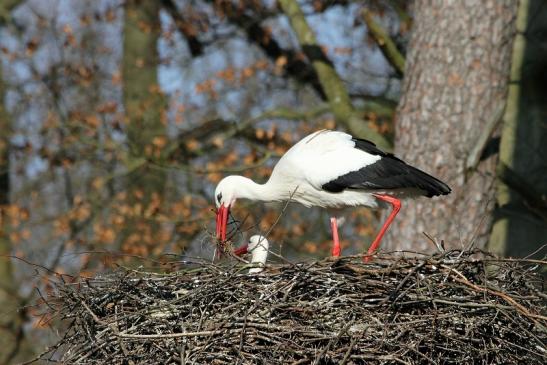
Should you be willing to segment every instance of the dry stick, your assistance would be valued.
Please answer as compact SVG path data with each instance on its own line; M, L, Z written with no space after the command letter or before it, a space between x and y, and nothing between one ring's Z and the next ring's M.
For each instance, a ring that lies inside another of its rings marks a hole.
M244 322L241 333L240 337L240 341L239 345L238 352L242 352L245 334L245 333L247 325L247 321L249 312L248 311L245 315Z
M536 360L541 351L523 353L526 341L533 338L532 346L544 340L544 333L529 319L503 300L495 307L492 295L469 289L454 279L443 285L441 281L446 273L453 277L452 269L470 278L477 273L481 260L467 259L467 255L458 263L437 257L429 258L421 272L433 288L438 282L442 286L427 295L427 287L423 285L413 287L409 292L412 300L424 296L437 305L440 336L445 336L447 344L458 345L474 344L466 353L432 344L433 339L425 330L435 314L431 308L420 314L423 305L418 301L397 301L403 308L395 322L385 323L393 312L379 313L376 308L384 293L394 289L421 260L411 259L400 260L396 267L388 264L395 259L387 257L388 263L377 263L378 270L354 271L336 271L329 262L317 262L296 267L284 266L280 272L270 273L259 278L250 278L245 275L230 275L230 271L237 274L238 267L229 267L227 272L214 270L206 266L188 275L180 273L164 278L155 276L139 278L137 273L131 272L129 286L117 280L100 279L64 302L64 314L80 317L84 323L76 329L81 336L71 343L71 359L87 356L86 362L109 358L115 362L125 356L116 341L116 336L109 327L95 326L96 321L79 301L93 299L91 308L103 308L103 304L112 302L112 296L122 295L127 310L118 310L118 331L124 323L139 323L137 328L125 329L124 334L152 333L159 338L134 343L131 352L142 354L143 346L151 345L150 359L163 351L163 361L179 362L169 354L181 352L179 341L165 341L166 337L178 331L218 330L223 333L215 335L204 348L207 336L186 337L198 345L192 349L192 360L199 362L210 362L216 357L222 363L236 363L240 331L246 330L244 341L254 348L253 354L259 354L288 363L304 359L310 364L325 345L316 348L318 341L329 341L339 329L332 329L333 315L348 317L345 308L360 308L358 329L370 322L371 343L369 348L362 340L354 339L358 335L343 337L346 344L353 342L352 347L337 347L335 352L332 342L326 356L339 362L349 350L346 362L353 359L407 363L428 361L405 347L390 357L383 356L390 347L408 339L411 347L417 350L416 343L422 342L419 349L426 357L437 358L431 351L438 351L467 357L475 355L481 359L490 358L491 348L484 349L488 354L480 353L481 341L490 339L497 341L501 334L493 327L513 327L511 320L522 327L515 326L515 340L491 354L498 359L514 362L526 355ZM495 277L502 280L499 290L517 300L532 313L540 312L539 297L518 282L534 277L528 268L520 269L511 263L500 263L500 267L508 270ZM187 301L188 297L168 299L168 307L176 300L181 312L193 311L184 322L190 321L192 328L180 327L178 319L160 320L148 317L150 304L163 299L166 291L174 293L180 286L197 294L192 297L205 304L196 309L194 299ZM471 336L462 339L445 332L454 324L463 325ZM494 331L491 338L474 331L482 320ZM260 301L257 308L244 318L248 298ZM337 303L330 302L324 292L332 290L343 305L339 309ZM202 327L196 327L201 308L208 313ZM221 329L209 326L223 321L229 315L236 315ZM113 314L103 314L102 309L99 317L105 322L112 322ZM324 319L327 327L315 328L318 317ZM378 336L385 327L389 328L383 342ZM246 361L252 362L256 357L243 352ZM458 252L450 251L441 257L453 258ZM192 288L191 283L198 278L202 284ZM78 349L87 349L78 357L73 356ZM413 284L417 278L416 273L407 279ZM505 281L508 275L515 278L517 282ZM227 276L231 278L228 285L221 284ZM492 282L481 282L480 286L490 286ZM79 289L70 284L65 290ZM496 312L505 314L498 321ZM431 264L439 268L430 273ZM360 294L367 287L369 294ZM94 342L90 348L85 345L90 341ZM273 292L271 299L263 298ZM377 317L376 322L366 316ZM271 311L262 301L271 305ZM384 274L383 282L377 280ZM478 296L477 304L472 300ZM482 301L486 306L478 306ZM369 304L369 295L373 296Z
M349 347L340 363L340 365L345 365L354 347L358 340L360 340L361 336L357 337L352 337ZM364 332L365 334L366 332L366 328Z
M524 259L528 259L530 257L538 253L543 250L543 249L547 247L547 244L544 244L538 248L534 251L524 257ZM545 258L545 255L544 256Z
M353 319L353 320L341 329L336 337L330 339L328 343L327 344L318 355L315 360L314 359L313 365L317 365L321 359L329 349L332 344L338 342L343 334L346 333L349 328L355 323L355 319Z
M125 345L123 341L119 336L118 338L118 342L122 351L128 360L128 361L130 365L135 365L134 361L129 358L129 354ZM117 324L118 317L117 319L118 312L118 309L116 305L115 308L115 319L113 324L113 328L119 333L119 328Z
M481 218L478 225L475 228L468 245L463 249L458 257L458 260L464 252L468 252L473 246L477 237L478 237L479 231L484 222L489 215L488 213L485 213ZM486 204L486 205L491 204L489 203L493 200L490 199Z
M431 302L434 303L445 304L453 306L463 307L476 308L483 308L506 309L513 309L513 307L511 306L506 306L498 304L483 303L465 302L456 302L443 299L436 299L430 298Z
M189 337L210 336L221 334L236 333L241 332L242 328L232 329L227 328L222 330L201 331L197 332L173 333L167 334L145 335L131 334L127 334L122 332L115 335L123 338L138 339L165 339Z
M532 291L545 300L547 300L547 294L544 293L537 288L535 287L531 284L527 282L525 282L525 285L528 289Z
M301 359L297 361L291 363L290 365L298 365L303 364L308 362L309 360L308 358L305 358Z
M185 365L187 363L186 358L186 346L187 344L185 338L182 342L182 345L180 351L180 363L181 365ZM186 332L184 327L183 326L183 331L185 331Z
M444 247L444 243L442 240L441 243L437 242L437 240L431 237L427 232L423 231L422 234L431 242L435 245L437 249L440 253L444 253L446 251Z
M488 288L481 287L469 282L465 276L456 270L452 268L445 265L440 265L455 273L458 277L453 278L458 282L468 286L480 292L485 292L497 296L501 298L510 304L515 308L522 314L534 320L535 323L538 324L534 319L538 319L543 321L547 321L547 316L543 316L538 314L533 314L529 312L526 308L517 302L509 296L501 292Z
M139 335L127 334L123 332L118 331L115 326L100 319L89 307L83 300L80 302L96 322L111 329L111 330L115 335L123 338L140 339L154 339L177 338L186 337L207 336L225 333L238 332L242 329L231 329L219 330L205 331L189 332L168 334L148 335Z
M543 265L547 265L547 260L531 259L522 259L516 258L518 259L512 258L496 258L492 259L483 259L484 262L506 262L523 263L532 264Z
M297 186L291 193L288 200L285 203L282 210L279 214L276 219L264 234L261 234L262 236L267 238L275 226L277 225L281 218L283 216L299 186ZM271 254L281 259L285 262L292 265L294 264L288 260L284 257L268 249L268 254Z
M274 222L269 228L268 231L263 235L267 238L273 229L278 223L281 218L285 212L294 195L299 187L298 185L291 193L282 210Z
M405 347L422 358L423 359L427 360L430 363L435 365L436 364L437 364L434 360L417 350L408 345L405 346Z
M398 285L395 289L393 294L384 298L380 303L380 305L384 304L391 298L399 292L400 290L404 285L410 278L413 275L426 264L426 261L423 261L422 263L417 266L414 267ZM397 301L397 297L401 296L397 295L397 296L393 301L391 304L393 305Z
M220 330L215 330L190 332L150 335L135 335L117 331L116 329L109 324L99 319L83 301L81 301L82 304L97 323L108 326L111 328L115 335L125 338L140 339L154 339L177 338L186 337L209 336L226 333L238 333L245 329L241 328L232 329L228 328ZM255 304L249 311L250 312L254 310L262 302L268 299L287 286L289 284L286 284L263 299ZM269 325L262 325L253 323L248 325L259 328L263 326L267 329L271 329L275 326Z
M541 346L545 346L545 342L540 339L533 333L527 328L526 329L521 320L515 320L515 318L508 315L503 311L501 309L500 311L505 317L509 319L516 325L520 328L530 336L536 340L538 344L541 344ZM544 328L544 332L546 331Z

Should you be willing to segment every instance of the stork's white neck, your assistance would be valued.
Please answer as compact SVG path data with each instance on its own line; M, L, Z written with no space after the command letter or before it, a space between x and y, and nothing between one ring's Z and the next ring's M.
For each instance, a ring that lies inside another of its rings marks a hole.
M270 202L275 201L281 201L286 199L287 192L278 184L269 183L269 181L264 184L259 184L248 178L241 176L230 176L231 180L230 183L235 185L234 188L236 198L248 199L258 201Z

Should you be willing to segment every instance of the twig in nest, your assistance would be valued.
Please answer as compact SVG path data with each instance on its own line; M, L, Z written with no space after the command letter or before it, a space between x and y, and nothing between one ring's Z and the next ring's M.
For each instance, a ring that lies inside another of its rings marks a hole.
M56 297L49 301L58 305L43 308L67 319L67 332L58 345L58 362L65 364L112 364L187 363L250 364L357 363L378 364L387 363L511 363L544 364L547 339L546 299L540 295L544 282L536 267L546 261L497 259L476 250L471 252L447 251L442 254L412 258L380 253L373 266L363 263L360 256L344 257L334 262L327 260L302 264L278 265L259 276L242 274L242 264L202 265L178 272L157 274L135 270L120 270L113 274L76 283L58 282ZM485 275L484 265L495 266L495 270ZM53 361L49 351L40 358Z

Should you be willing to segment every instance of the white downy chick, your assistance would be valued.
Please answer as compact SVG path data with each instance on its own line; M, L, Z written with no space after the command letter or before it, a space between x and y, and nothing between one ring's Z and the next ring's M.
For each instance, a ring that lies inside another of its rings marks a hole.
M249 240L247 251L251 253L251 263L256 266L249 270L249 274L253 274L262 272L266 262L268 254L269 244L268 240L264 236L258 235L253 235Z

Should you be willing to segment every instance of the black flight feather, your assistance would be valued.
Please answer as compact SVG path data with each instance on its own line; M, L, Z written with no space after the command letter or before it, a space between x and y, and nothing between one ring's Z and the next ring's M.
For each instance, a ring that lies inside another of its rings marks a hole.
M347 173L323 185L321 189L331 192L340 192L347 189L385 190L394 189L414 188L424 191L424 195L428 197L450 194L451 190L446 184L432 176L414 167L407 164L390 153L387 153L377 148L375 144L369 141L361 139L353 138L356 148L360 149L370 154L381 156L381 159L374 163L366 166L361 169Z

